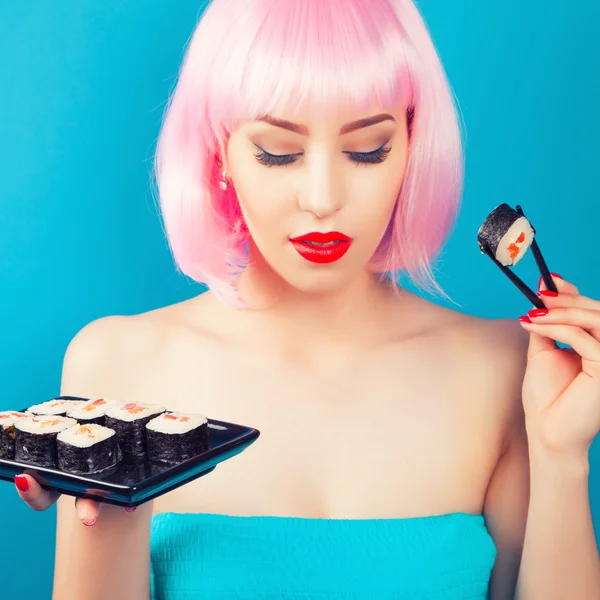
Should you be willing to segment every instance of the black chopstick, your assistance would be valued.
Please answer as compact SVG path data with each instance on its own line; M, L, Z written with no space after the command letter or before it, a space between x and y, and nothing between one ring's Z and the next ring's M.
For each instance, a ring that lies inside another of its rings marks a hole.
M545 309L546 307L541 298L526 285L510 268L500 263L495 257L493 252L489 249L487 245L480 245L481 250L490 257L493 261L516 286L531 302L535 306L541 309Z

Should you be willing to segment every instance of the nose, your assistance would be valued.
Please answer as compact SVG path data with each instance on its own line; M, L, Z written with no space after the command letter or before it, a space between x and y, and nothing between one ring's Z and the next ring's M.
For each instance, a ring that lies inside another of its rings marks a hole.
M343 205L343 200L344 192L340 174L333 169L326 159L324 159L317 164L312 165L307 171L305 175L305 184L302 188L299 193L298 203L300 208L305 211L311 212L319 218L325 218L330 216L340 210Z

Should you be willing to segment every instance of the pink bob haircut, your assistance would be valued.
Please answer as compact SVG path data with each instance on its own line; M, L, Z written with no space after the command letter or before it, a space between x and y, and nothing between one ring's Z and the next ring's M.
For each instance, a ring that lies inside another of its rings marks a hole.
M363 112L377 104L384 107L407 106L410 136L408 165L389 225L367 268L395 280L403 268L417 286L445 294L434 278L431 265L455 222L463 186L463 157L459 120L448 81L424 21L411 0L214 0L207 5L189 41L174 90L165 108L154 163L160 208L169 245L178 270L194 280L207 285L224 303L243 308L234 280L246 265L248 232L232 184L224 191L217 185L220 173L215 156L224 156L228 135L239 122L267 114L289 118L308 106L314 115L326 116L341 106Z

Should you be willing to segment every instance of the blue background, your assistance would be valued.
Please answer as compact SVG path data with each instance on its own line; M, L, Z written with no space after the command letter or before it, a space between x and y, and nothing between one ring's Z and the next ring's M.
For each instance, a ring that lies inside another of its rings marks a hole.
M3 387L0 410L31 404L58 393L63 354L71 337L87 322L108 314L131 314L179 301L203 290L175 272L156 212L150 178L154 146L166 99L173 86L184 47L204 4L199 0L93 0L31 0L27 2L0 0L0 172L3 189L0 198L0 274L3 338L0 352ZM476 232L485 215L499 203L521 204L538 231L538 240L551 268L579 286L582 293L600 299L597 238L600 211L597 193L599 114L600 7L596 0L542 1L421 0L420 7L431 29L466 122L467 168L464 201L458 224L436 266L440 283L466 312L486 317L517 317L531 306L476 246ZM56 509L35 514L19 500L12 484L0 482L0 512L3 524L0 562L6 574L35 573L35 585L19 577L3 577L2 598L51 598ZM597 439L592 449L591 496L596 525L600 518L600 458ZM518 267L518 274L534 287L538 281L532 256Z

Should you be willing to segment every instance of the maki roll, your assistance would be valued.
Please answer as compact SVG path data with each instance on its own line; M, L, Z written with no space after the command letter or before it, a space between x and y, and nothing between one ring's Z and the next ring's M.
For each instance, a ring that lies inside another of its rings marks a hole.
M22 462L45 467L57 467L57 450L56 439L59 432L76 424L76 420L62 416L34 416L21 419L15 422L15 460Z
M115 430L118 442L124 455L135 456L140 456L146 454L146 430L145 426L150 420L166 410L164 406L153 404L147 404L132 402L128 402L120 405L109 410L105 413L105 426Z
M31 417L32 415L26 412L10 411L2 411L0 414L0 458L9 459L14 459L15 435L15 423L20 419Z
M57 445L58 465L61 470L82 474L96 473L116 466L122 458L122 454L118 444L115 431L106 427L96 424L77 424L73 426L63 430L57 436Z
M528 219L506 204L501 204L490 213L480 228L477 236L480 247L486 246L500 264L504 266L515 266L533 243L535 232Z
M83 402L66 413L67 416L75 419L82 424L94 424L105 425L105 412L123 403L125 401L100 398L96 398Z
M36 415L60 415L65 416L67 412L84 403L84 400L73 400L58 398L56 398L30 407L26 410Z
M152 461L171 463L180 462L197 455L209 449L210 445L208 422L206 416L171 412L166 412L151 420L146 426L148 458Z

